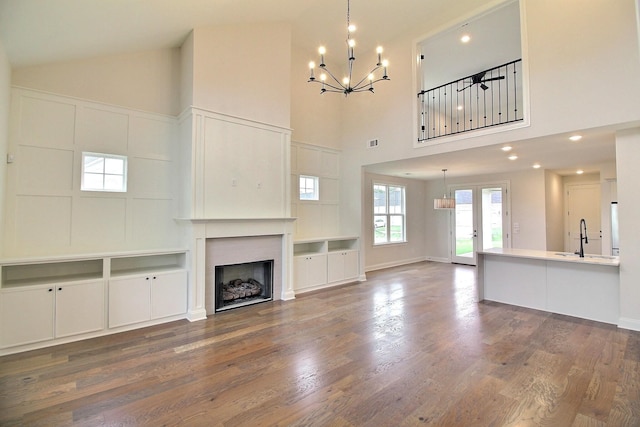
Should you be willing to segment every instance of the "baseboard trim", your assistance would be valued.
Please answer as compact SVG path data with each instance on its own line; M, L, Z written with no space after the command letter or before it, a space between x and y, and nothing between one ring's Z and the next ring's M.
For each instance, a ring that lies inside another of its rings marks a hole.
M640 331L640 320L636 319L627 318L623 318L621 317L618 321L618 327L621 328L636 331Z
M403 260L399 260L378 264L365 267L365 272L367 272L379 270L394 267L426 261L429 260L425 257L418 257L416 258Z

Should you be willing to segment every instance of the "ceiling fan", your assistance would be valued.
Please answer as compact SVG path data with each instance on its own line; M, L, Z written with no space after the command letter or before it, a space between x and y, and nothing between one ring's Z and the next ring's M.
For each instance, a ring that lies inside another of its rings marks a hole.
M482 89L486 91L489 87L485 83L490 81L501 80L505 79L505 76L500 76L494 77L484 78L487 71L483 71L470 77L471 80L465 79L466 86L462 88L457 90L457 93L467 89L476 84L479 84Z

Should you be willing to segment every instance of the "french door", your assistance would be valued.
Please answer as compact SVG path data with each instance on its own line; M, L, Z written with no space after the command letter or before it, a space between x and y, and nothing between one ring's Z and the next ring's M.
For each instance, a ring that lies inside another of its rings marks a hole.
M451 246L452 250L451 259L453 263L476 265L477 251L493 248L510 247L509 221L508 183L493 184L458 186L452 187L453 195L456 201L456 206L452 213L451 220Z

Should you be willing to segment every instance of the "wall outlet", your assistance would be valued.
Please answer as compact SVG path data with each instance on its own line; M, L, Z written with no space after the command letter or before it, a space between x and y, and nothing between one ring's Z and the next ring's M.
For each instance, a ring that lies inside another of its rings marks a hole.
M14 154L10 153L7 154L6 162L9 164L14 162L15 161L15 157Z
M379 140L377 139L372 139L367 142L367 147L370 148L374 148L378 146L379 144Z

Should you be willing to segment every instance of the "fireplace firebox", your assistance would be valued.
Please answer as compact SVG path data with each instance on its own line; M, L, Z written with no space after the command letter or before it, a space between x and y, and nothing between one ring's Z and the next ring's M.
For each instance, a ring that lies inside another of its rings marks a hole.
M265 260L253 262L215 266L215 311L217 312L249 305L273 300L273 272L274 260Z

